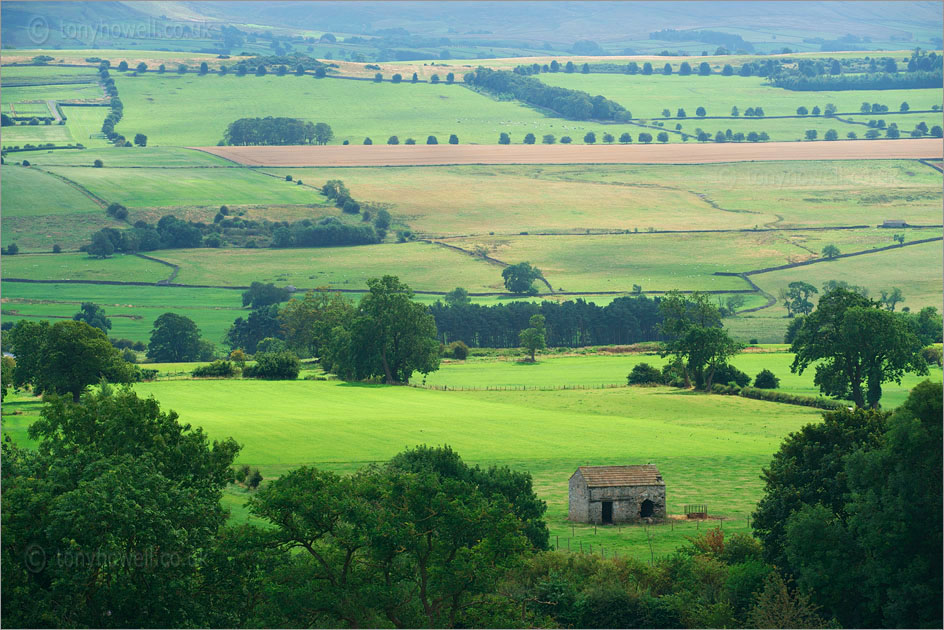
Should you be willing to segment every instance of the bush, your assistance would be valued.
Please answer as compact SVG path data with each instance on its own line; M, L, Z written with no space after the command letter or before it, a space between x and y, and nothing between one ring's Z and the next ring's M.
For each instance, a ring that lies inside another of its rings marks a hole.
M135 352L129 348L125 348L122 353L122 358L127 362L132 364L137 363L137 356Z
M95 159L93 163L93 167L98 168L102 168L103 166L103 161L100 159Z
M54 253L61 253L62 249L60 245L58 244L54 244L52 251Z
M754 387L760 389L776 389L779 387L780 379L774 375L769 369L764 369L758 373L754 380Z
M469 349L465 343L461 341L457 341L450 343L446 350L446 355L459 360L464 360L468 357Z
M221 378L232 377L237 374L237 368L232 362L223 360L217 360L207 365L198 367L191 372L194 377L217 377Z
M138 382L143 382L152 381L156 379L158 373L157 369L138 368L134 378Z
M821 397L814 397L787 393L773 390L761 389L754 387L745 387L740 390L739 395L743 397L760 400L805 406L831 410L838 410L847 407L846 403Z
M941 366L944 361L944 352L942 352L942 348L934 346L929 346L924 348L920 352L921 355L928 364Z
M717 367L713 377L713 383L728 385L733 383L740 387L748 386L751 380L747 374L728 364Z
M243 372L245 377L272 380L293 380L297 378L300 371L300 362L297 356L287 351L279 352L259 353L255 355L256 364L245 368Z
M629 385L637 385L660 384L663 382L663 375L660 370L646 363L638 363L631 371L628 376L627 381Z
M682 388L685 387L685 373L684 368L680 362L673 362L665 365L662 369L662 382L667 385L674 387Z

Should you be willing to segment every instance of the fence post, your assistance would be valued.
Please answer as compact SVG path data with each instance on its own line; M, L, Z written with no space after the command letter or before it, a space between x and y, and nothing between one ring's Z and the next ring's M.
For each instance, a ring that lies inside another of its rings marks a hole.
M580 553L583 553L582 545L582 541L579 541L580 547Z
M558 551L560 549L559 542L559 535L557 535L555 536L556 540L556 547Z

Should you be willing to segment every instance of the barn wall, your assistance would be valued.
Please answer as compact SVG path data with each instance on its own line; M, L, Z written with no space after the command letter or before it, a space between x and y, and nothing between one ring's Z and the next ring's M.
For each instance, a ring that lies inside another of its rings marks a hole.
M589 489L588 503L586 511L587 516L586 520L573 517L573 511L570 519L599 524L602 523L602 501L613 501L613 523L638 521L641 503L647 499L653 502L654 511L653 516L657 518L666 518L666 501L665 486L626 486L624 487L613 487L593 488ZM573 485L571 492L573 497Z
M588 508L590 493L582 474L578 471L570 478L569 487L569 510L568 519L577 522L589 522Z

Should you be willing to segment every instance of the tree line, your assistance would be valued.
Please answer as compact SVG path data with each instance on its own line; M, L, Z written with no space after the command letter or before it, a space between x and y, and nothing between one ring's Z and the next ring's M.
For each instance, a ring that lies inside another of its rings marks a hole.
M553 347L576 347L598 345L629 344L646 341L656 341L664 338L659 329L662 319L659 309L660 298L636 297L619 297L603 307L579 298L575 301L557 302L513 302L488 306L471 303L462 289L447 294L445 303L438 301L429 307L435 322L440 343L446 344L461 340L470 346L506 348L520 346L519 332L530 327L530 319L536 315L544 316L546 345Z
M593 96L583 91L549 86L536 79L507 71L501 71L480 67L473 73L467 73L465 82L498 96L510 96L525 103L551 110L573 120L610 120L625 121L632 118L631 113L619 104L601 95Z
M270 145L327 144L334 136L330 126L322 122L314 123L296 118L266 116L265 118L241 118L229 124L221 144L243 146Z
M802 91L882 90L903 89L936 88L942 84L942 70L932 71L917 71L909 73L881 73L828 75L807 76L796 74L782 75L773 79L771 85L789 90Z

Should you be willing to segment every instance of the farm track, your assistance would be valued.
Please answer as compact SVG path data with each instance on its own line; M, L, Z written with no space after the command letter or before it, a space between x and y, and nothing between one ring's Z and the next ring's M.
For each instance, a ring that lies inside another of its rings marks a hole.
M190 147L246 166L293 167L319 167L464 165L483 164L694 164L760 161L898 159L934 159L944 155L940 139L900 139L884 140L750 143L635 145L475 145L257 146Z

